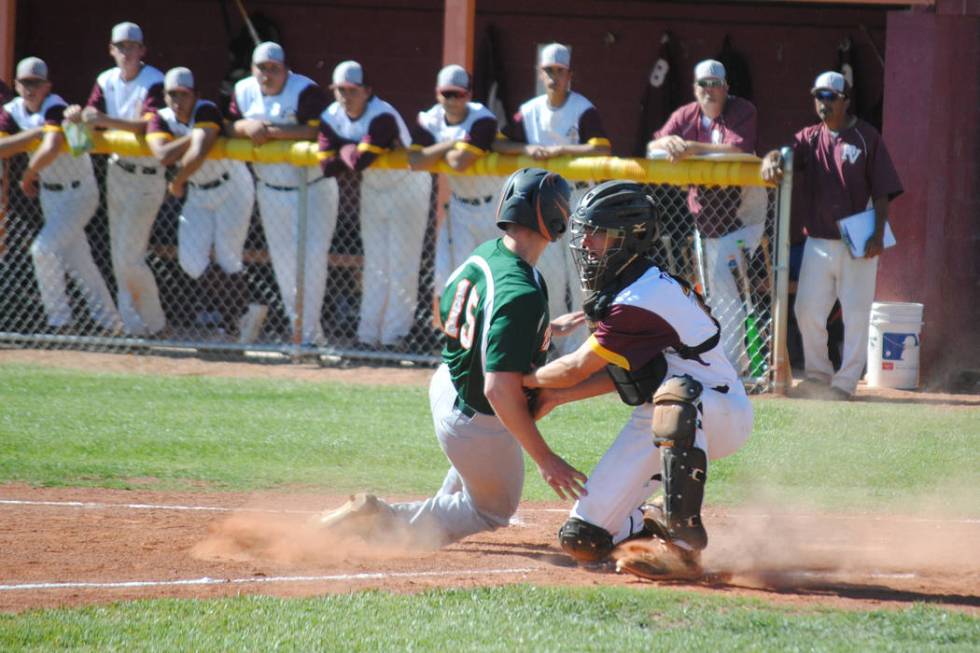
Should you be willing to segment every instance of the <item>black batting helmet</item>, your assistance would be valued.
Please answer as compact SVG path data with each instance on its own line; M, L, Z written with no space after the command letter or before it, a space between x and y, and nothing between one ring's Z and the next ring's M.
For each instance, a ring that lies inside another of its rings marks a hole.
M591 291L600 290L616 279L631 262L650 251L657 232L658 215L654 202L641 185L634 182L613 180L596 186L583 197L571 218L571 246L583 289ZM603 234L606 238L602 244L596 239Z
M508 223L517 224L534 230L553 243L566 232L569 213L570 186L560 175L537 168L524 168L513 173L505 183L497 211L497 226L503 230Z

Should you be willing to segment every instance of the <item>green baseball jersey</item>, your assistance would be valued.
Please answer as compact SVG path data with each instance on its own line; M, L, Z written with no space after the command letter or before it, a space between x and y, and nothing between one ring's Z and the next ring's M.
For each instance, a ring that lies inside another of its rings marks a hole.
M537 270L505 247L501 239L483 242L451 276L441 297L440 312L446 339L441 358L450 370L453 383L461 399L471 408L485 414L495 414L484 394L485 372L515 372L526 373L545 362L551 336L546 284Z

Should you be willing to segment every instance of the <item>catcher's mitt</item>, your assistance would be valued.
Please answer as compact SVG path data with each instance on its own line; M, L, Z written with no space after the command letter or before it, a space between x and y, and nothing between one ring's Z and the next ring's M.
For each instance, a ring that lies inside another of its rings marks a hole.
M705 574L700 562L700 552L683 550L659 538L629 541L620 546L614 554L617 560L616 569L618 573L628 573L641 578L655 581L664 580L693 580L702 578Z

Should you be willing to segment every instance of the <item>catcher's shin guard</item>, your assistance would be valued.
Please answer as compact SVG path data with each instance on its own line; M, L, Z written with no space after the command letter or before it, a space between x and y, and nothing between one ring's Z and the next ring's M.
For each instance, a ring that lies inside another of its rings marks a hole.
M654 395L653 435L655 444L661 449L663 464L664 505L662 530L666 531L672 545L691 550L701 550L707 546L707 534L703 526L700 514L706 480L707 458L705 451L694 446L699 417L700 401L703 386L689 375L673 376L663 383Z

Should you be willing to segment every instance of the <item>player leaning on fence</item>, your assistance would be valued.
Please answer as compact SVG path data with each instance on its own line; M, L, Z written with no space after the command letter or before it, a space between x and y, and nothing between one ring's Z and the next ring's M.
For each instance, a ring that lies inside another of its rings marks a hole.
M370 495L356 495L347 505L319 517L319 523L335 535L355 534L374 540L400 541L411 546L440 547L475 533L507 526L520 501L524 478L524 450L534 461L544 479L561 498L580 496L585 477L550 449L535 425L521 381L523 375L545 361L552 329L548 318L547 289L534 265L546 247L565 232L568 213L569 186L560 176L538 169L523 169L514 173L505 184L495 223L506 233L477 247L452 274L442 296L440 311L446 337L441 364L430 382L429 397L437 438L451 465L439 492L427 500L389 505Z
M20 185L27 197L39 197L45 223L30 249L49 331L60 334L72 328L72 311L67 297L66 274L71 274L79 283L93 321L108 334L118 333L122 325L106 283L94 261L84 228L97 209L99 195L89 154L72 157L61 152L65 140L61 124L67 103L51 91L47 64L37 57L28 57L17 64L15 85L19 95L0 107L0 158L20 152L26 144L40 140L40 145L30 158Z
M126 331L132 335L162 335L166 322L156 281L146 259L152 228L165 194L166 184L163 167L152 157L124 157L114 154L109 159L106 188L112 263L118 289L118 306ZM163 73L142 61L146 51L142 29L134 23L125 22L113 26L109 51L117 66L99 74L84 109L75 104L65 111L66 119L99 128L128 131L142 136L152 113L163 107Z
M849 399L855 391L867 359L867 343L871 308L874 298L878 261L882 248L889 203L904 191L885 144L875 128L850 113L851 88L840 73L829 71L818 76L811 91L815 110L822 122L796 132L793 141L794 193L802 193L804 211L803 222L807 236L795 304L795 311L803 343L806 380L795 390L801 395L818 398ZM862 257L854 258L841 238L836 221L872 208L875 215L875 228ZM826 320L837 298L841 304L844 326L844 342L840 369L835 373L828 356ZM775 180L782 175L782 161L778 150L764 156L762 171L764 179Z

